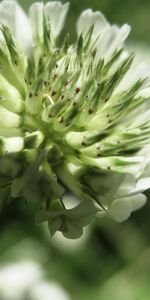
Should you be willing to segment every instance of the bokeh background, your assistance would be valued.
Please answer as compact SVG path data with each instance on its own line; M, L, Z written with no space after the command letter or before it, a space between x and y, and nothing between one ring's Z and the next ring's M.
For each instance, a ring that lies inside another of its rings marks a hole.
M150 201L148 201L146 206L138 212L134 213L130 219L122 224L118 224L108 219L101 219L94 222L90 227L86 228L83 236L80 240L74 241L67 241L58 234L51 240L46 225L37 227L34 222L34 217L35 213L34 208L26 206L26 204L17 201L12 203L3 210L0 216L0 300L105 300L109 299L114 300L150 300ZM84 9L89 7L95 10L101 10L110 22L118 24L129 23L132 27L132 31L128 42L129 46L135 48L138 53L143 53L143 60L150 59L150 36L149 32L150 24L150 0L144 0L70 0L71 5L65 28L64 33L69 30L72 42L75 38L75 23L80 12ZM29 0L20 0L19 2L26 11L33 1ZM146 192L149 199L150 197L150 192Z

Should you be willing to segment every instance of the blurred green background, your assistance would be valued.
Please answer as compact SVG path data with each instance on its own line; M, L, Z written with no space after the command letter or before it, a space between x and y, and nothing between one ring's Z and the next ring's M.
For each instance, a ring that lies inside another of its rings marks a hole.
M108 219L102 219L93 223L91 227L86 229L83 238L78 241L67 241L59 235L51 239L45 226L36 227L34 223L34 209L16 201L5 208L0 217L0 300L68 300L105 300L109 299L114 300L150 300L150 242L150 205L149 200L144 208L132 215L130 219L122 224L118 224ZM132 26L132 30L129 41L137 47L142 43L143 48L150 49L149 19L150 9L150 0L128 0L124 1L120 0L71 0L71 5L64 33L69 28L72 40L75 38L75 23L79 14L83 9L91 7L94 10L101 10L110 22L118 24L128 23ZM19 272L19 277L17 277L15 268L10 269L11 265L16 263L16 269L20 261L30 262L31 266L34 263L41 268L40 278L32 280L26 288L25 271L27 275L28 280L31 275L31 271L22 267ZM41 281L46 282L49 286L49 290L45 288L45 295L43 290L36 295L30 295L33 288L37 289ZM26 11L33 1L27 0L20 0L19 2ZM60 294L56 290L52 295L52 287L49 285L54 282L59 284ZM18 279L23 277L22 291ZM11 271L12 278L8 278ZM150 198L150 193L148 192L148 198Z

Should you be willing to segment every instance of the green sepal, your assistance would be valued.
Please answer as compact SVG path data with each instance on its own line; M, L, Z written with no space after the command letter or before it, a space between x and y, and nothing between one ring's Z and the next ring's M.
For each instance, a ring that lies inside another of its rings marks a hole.
M49 228L52 235L54 234L57 230L62 232L65 237L72 239L76 239L80 237L82 235L83 231L83 227L87 225L95 216L98 211L99 213L99 209L94 206L92 202L85 201L77 206L77 207L70 209L65 209L63 208L58 210L52 211L39 211L36 218L36 222L39 223L48 221Z
M37 148L41 145L44 140L44 136L41 131L38 131L31 133L27 135L26 136L24 140L25 149L26 148Z
M55 200L62 197L64 193L64 188L59 183L55 174L52 169L50 165L47 161L45 161L41 164L40 169L40 175L44 178L47 183L45 187L45 185L43 186L46 196L49 197L50 200Z

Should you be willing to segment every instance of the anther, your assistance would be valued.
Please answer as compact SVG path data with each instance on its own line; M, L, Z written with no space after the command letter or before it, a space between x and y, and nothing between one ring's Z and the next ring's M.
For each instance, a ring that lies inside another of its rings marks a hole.
M66 87L69 83L70 82L66 81L65 85Z
M76 94L78 94L80 92L80 88L78 86L76 89Z
M88 112L90 114L92 114L94 111L91 109L89 109Z
M56 91L53 91L51 95L51 96L55 96L56 95Z

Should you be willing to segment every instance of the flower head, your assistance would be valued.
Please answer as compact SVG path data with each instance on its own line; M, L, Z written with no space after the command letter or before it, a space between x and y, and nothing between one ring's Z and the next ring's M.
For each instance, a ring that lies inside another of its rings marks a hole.
M129 217L130 213L145 204L146 198L143 192L150 187L148 150L150 143L150 115L149 102L150 94L149 83L147 79L148 72L143 64L137 67L133 63L133 54L128 53L124 48L124 42L131 28L127 25L120 27L110 25L102 14L89 9L82 13L77 23L77 43L70 45L67 36L60 47L57 38L62 30L69 5L58 2L36 3L31 6L28 18L15 1L4 0L0 5L0 129L0 174L1 204L18 197L25 198L27 202L35 201L39 209L36 221L41 222L47 221L52 235L59 229L66 237L77 238L82 234L83 226L87 225L96 215L106 214L117 221L122 221ZM77 206L71 208L66 206L64 194L71 192L77 199Z

